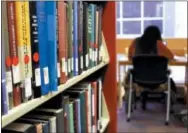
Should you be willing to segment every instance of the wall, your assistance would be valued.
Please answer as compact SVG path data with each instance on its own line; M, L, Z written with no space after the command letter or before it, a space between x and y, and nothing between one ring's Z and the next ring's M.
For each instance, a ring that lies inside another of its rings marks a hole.
M174 54L179 55L184 55L185 51L184 53L184 48L186 48L187 50L188 44L187 39L177 38L173 38L175 39L163 39L167 42L167 46ZM116 46L117 54L119 53L123 53L125 52L125 48L129 46L133 40L134 39L116 39Z

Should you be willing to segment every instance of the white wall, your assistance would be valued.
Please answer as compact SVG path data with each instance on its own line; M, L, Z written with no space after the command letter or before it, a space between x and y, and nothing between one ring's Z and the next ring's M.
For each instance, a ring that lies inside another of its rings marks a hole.
M187 11L188 13L187 8L187 2L185 1L176 1L175 4L175 37L178 38L187 38Z

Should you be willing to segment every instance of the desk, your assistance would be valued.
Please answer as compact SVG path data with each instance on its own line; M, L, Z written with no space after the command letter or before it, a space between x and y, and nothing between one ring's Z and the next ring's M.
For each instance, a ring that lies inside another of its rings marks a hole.
M120 59L122 60L117 60L118 62L117 61L118 65L118 82L119 80L118 87L118 93L119 101L121 101L122 96L121 95L122 93L121 90L122 92L121 87L121 76L120 72L121 74L120 69L121 65L122 66L126 67L126 65L132 65L132 61L128 60L124 60ZM187 61L183 61L173 60L174 61L170 61L169 64L171 66L185 66L186 67L185 82L185 86L187 86L188 84L188 65ZM126 59L125 57L124 59Z

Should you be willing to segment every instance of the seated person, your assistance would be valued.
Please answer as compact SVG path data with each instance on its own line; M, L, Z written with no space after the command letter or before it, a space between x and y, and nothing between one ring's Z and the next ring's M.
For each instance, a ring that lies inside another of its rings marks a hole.
M135 39L131 45L130 45L128 53L128 56L131 61L132 57L140 55L155 55L164 56L168 58L170 60L172 60L174 57L171 51L163 44L161 34L159 28L155 26L148 26L145 30L143 35L140 37ZM125 93L127 88L128 90L129 86L129 71L125 77L123 85L124 85L125 91ZM171 88L174 93L176 93L176 87L174 82L171 78ZM142 108L145 109L145 103L146 98L143 98L143 102L142 100L143 105ZM146 97L147 95L146 93L142 93L142 97ZM140 87L139 89L141 89Z

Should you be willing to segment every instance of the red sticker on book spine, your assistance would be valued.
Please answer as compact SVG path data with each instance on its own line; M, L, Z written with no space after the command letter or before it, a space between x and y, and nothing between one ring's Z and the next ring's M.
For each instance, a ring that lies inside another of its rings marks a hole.
M40 61L39 60L39 55L36 51L33 55L33 60L36 62Z
M13 57L12 62L14 66L17 66L18 64L18 57L14 56L16 57Z
M29 62L29 56L27 55L25 55L24 60L25 64L28 64Z
M6 59L6 66L9 67L11 66L11 59L12 58L8 57Z
M97 48L99 46L96 44L94 44L94 48Z

